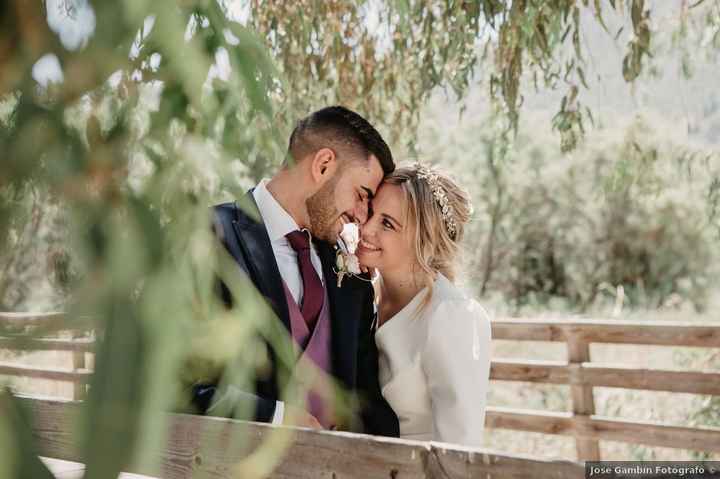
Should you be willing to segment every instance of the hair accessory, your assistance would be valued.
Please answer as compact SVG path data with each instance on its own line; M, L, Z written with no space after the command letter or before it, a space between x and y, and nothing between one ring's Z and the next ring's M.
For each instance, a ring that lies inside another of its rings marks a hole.
M422 179L426 181L431 190L435 200L441 209L443 219L447 231L451 239L455 240L457 232L457 225L444 188L441 183L437 172L426 166L416 162L415 167L417 171L418 178Z

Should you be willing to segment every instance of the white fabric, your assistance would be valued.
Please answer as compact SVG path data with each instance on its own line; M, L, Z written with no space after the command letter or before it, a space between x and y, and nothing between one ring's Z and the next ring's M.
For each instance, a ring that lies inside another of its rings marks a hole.
M280 401L276 401L276 406L271 422L272 424L279 425L283 423L284 415L284 402Z
M290 245L285 235L300 228L290 214L279 204L266 187L268 180L264 179L256 187L252 193L267 230L281 277L285 282L297 304L302 304L303 292L303 286L299 268L297 254ZM321 262L314 246L311 242L311 261L324 285Z
M253 196L269 236L274 256L282 279L286 284L297 304L301 304L303 296L303 285L299 267L297 254L290 245L286 237L288 233L300 229L297 223L287 211L280 205L267 188L268 179L263 179L253 191ZM311 261L321 280L324 284L321 261L314 246L311 242ZM282 424L284 417L284 403L277 401L271 424Z
M408 305L382 325L374 335L379 351L379 377L383 395L397 415L400 423L400 436L407 439L440 441L469 446L480 446L482 441L489 378L491 333L489 317L483 307L475 300L467 296L441 274L434 284L432 301L419 316L416 309L423 301L426 290L421 291Z

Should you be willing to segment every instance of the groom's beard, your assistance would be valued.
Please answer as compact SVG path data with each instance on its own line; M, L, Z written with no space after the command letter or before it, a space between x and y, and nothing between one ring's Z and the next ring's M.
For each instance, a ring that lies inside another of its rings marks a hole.
M340 215L335 206L335 189L339 175L339 171L316 193L306 200L306 204L310 225L310 231L314 237L327 242L334 242L336 239L335 227Z

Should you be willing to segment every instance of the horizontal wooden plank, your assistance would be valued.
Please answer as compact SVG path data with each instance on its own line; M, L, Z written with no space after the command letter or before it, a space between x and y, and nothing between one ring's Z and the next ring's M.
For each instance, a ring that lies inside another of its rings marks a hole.
M54 324L59 320L66 318L66 314L62 312L0 312L0 325L7 326L15 326L38 325L50 323Z
M62 312L30 313L0 312L0 335L5 336L17 334L26 334L31 332L34 337L39 337L48 335L52 335L58 331L90 331L95 325L91 317L71 317Z
M720 428L694 428L661 424L644 421L635 421L597 416L575 416L575 431L577 436L594 438L614 441L636 443L654 446L713 452L720 452Z
M524 382L593 386L699 394L720 395L720 372L712 371L682 371L629 368L587 362L580 364L570 364L560 361L520 360L498 359L491 362L490 378L494 380L519 381Z
M486 414L486 427L553 434L569 435L577 437L624 442L664 447L713 452L720 452L720 428L695 428L596 416L575 415L571 413L536 411L492 407L488 407Z
M580 376L582 383L596 386L659 391L710 395L720 395L720 372L710 371L678 371L668 370L634 369L610 366L593 363L582 363L581 368L581 374L570 375L574 377Z
M567 341L571 336L587 342L708 347L720 347L720 322L709 323L701 323L670 321L636 321L563 318L534 319L528 318L499 318L492 321L493 339L548 341ZM36 313L0 312L0 331L21 328L42 326L49 329L70 328L81 330L91 326L88 322L75 319L71 322L63 312Z
M548 460L501 454L481 449L471 449L440 444L369 436L359 434L290 428L218 418L168 414L169 435L166 449L155 454L161 464L161 472L149 467L129 466L127 472L155 475L168 479L199 477L227 478L239 477L263 475L268 456L248 458L251 452L259 453L260 444L286 447L275 468L267 471L267 476L274 478L360 477L413 478L456 478L479 477L495 479L506 478L584 478L584 467L577 462ZM31 399L24 399L33 410L35 436L42 456L75 461L81 460L75 446L76 438L72 430L79 403Z
M571 367L564 361L526 360L498 359L491 359L490 379L497 380L546 383L557 384L571 384Z
M61 381L87 383L92 372L88 370L81 370L75 371L63 369L45 368L17 365L19 364L0 363L0 375L24 377Z
M555 412L535 410L526 410L520 409L488 406L486 410L485 427L488 428L507 429L557 435L573 435L573 413L569 412Z
M499 318L492 322L492 339L545 341L564 342L573 337L586 342L675 346L720 347L720 323L703 323L656 321L636 321L573 319L533 319Z
M0 349L11 350L40 351L66 351L91 352L94 350L95 340L91 338L59 339L51 338L0 337Z

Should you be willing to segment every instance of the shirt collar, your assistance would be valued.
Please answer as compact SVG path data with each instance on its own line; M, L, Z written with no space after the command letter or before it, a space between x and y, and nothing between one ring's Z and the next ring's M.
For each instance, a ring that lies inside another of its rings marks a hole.
M252 193L266 227L271 242L284 238L288 233L300 229L296 222L292 217L277 201L272 195L267 188L268 179L263 179L256 187Z

